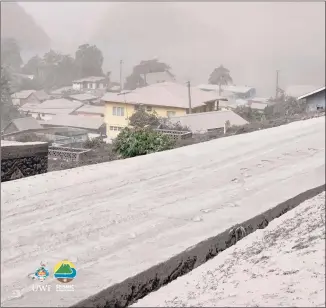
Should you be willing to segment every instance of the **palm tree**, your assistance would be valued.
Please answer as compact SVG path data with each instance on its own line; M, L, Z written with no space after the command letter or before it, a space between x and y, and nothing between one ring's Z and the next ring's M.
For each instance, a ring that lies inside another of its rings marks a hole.
M211 74L208 81L210 85L211 84L214 84L219 86L219 95L221 95L221 87L222 85L226 85L232 82L232 79L230 75L230 71L222 65L218 66L220 67L214 69L214 70Z

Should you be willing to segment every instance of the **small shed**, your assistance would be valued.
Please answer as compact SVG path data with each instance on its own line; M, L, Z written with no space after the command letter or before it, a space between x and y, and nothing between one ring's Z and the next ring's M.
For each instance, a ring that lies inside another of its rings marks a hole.
M33 130L37 130L42 129L42 127L38 122L37 120L32 117L25 117L23 118L18 118L11 121L3 130L3 134L7 134L17 132L28 131Z

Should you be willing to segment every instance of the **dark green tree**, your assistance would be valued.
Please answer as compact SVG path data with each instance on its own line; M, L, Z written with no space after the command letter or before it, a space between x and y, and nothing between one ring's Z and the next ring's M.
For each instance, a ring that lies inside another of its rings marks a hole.
M102 68L103 63L104 59L101 50L94 45L84 44L79 46L75 54L75 66L76 64L78 78L82 78L90 76L104 76Z
M15 39L11 38L5 38L1 39L1 65L14 71L19 71L21 66L23 62L20 53L21 51L19 46Z
M22 117L22 116L16 107L12 105L10 86L9 82L10 78L9 74L1 65L1 102L0 106L1 120L1 130L7 125L14 119Z
M133 68L133 71L131 75L126 78L125 89L127 89L132 90L136 88L145 86L146 84L145 80L144 75L148 74L148 73L163 72L167 71L170 72L171 67L165 63L161 62L160 62L156 59L151 59L153 60L148 60L142 61L137 65Z
M114 141L113 146L115 152L123 158L133 157L171 149L174 147L174 141L168 135L164 135L160 133L149 128L129 128L127 127L122 130Z
M45 53L43 57L35 56L31 58L23 68L23 72L27 74L33 74L35 77L34 82L41 87L48 90L55 87L60 87L64 86L71 85L72 80L76 78L77 74L74 58L69 55L62 54L53 50L48 51L50 52Z
M37 55L35 56L34 56L24 65L22 69L22 73L36 76L37 77L39 72L39 68L40 68L43 62L42 58Z

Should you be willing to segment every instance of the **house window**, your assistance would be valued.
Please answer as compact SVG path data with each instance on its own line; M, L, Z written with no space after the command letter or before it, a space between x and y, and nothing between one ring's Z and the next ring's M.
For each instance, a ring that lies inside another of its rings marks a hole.
M110 126L110 130L113 131L121 131L122 129L122 127L116 126Z
M167 111L167 116L170 117L175 116L176 112L175 114L175 111Z
M147 112L151 112L152 111L152 107L150 106L146 106L146 110Z
M124 116L124 108L122 107L113 107L113 115L116 116Z

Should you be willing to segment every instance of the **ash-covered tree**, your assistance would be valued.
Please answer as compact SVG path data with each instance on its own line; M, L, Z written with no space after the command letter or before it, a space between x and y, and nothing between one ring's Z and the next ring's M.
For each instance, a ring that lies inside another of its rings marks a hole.
M40 68L43 62L42 58L40 56L36 55L29 59L28 62L23 66L22 71L22 73L37 76L38 74L39 68Z
M15 106L13 106L11 98L10 83L9 85L10 76L8 72L1 66L1 102L0 106L1 122L1 130L6 126L14 119L22 117L22 116L18 110Z
M221 95L222 89L222 85L227 85L230 83L232 83L232 79L230 75L230 71L222 65L218 66L220 67L215 68L213 72L211 74L208 81L211 84L218 85L219 87L219 95Z
M160 120L156 112L151 112L153 113L146 112L145 108L141 105L137 111L133 113L131 117L129 117L129 125L133 127L143 128L146 126L153 128L157 128L160 124Z
M1 66L5 67L8 69L9 68L14 71L19 71L22 64L23 63L20 52L21 52L20 48L16 40L12 38L2 38L1 41Z
M58 52L51 49L51 50L45 53L42 58L36 55L29 60L23 68L22 71L27 74L34 74L34 82L42 88L49 89L56 87L60 87L70 85L72 81L76 76L76 68L74 58L69 55Z
M84 44L79 46L75 54L75 66L76 64L78 78L82 78L92 76L104 76L102 68L103 63L104 59L101 50L95 45Z
M306 104L302 101L295 99L297 98L291 97L284 97L283 95L283 98L279 98L275 100L270 100L270 105L265 108L264 113L266 118L268 119L272 119L285 117L297 115L301 115L306 113Z
M136 65L133 69L132 73L126 78L125 89L132 90L133 90L140 87L146 86L146 84L144 76L149 73L163 72L167 71L172 75L170 71L171 67L167 64L163 62L159 62L158 59L151 59L153 60L149 60L141 61L140 64Z
M257 110L253 109L249 106L237 106L233 111L244 119L249 122L255 122L263 120L265 117L263 113L261 113Z
M191 131L188 127L181 125L180 122L174 123L171 122L169 118L167 118L159 117L157 113L155 111L151 112L147 112L144 107L145 106L139 106L138 110L132 114L132 115L129 119L129 125L136 128L144 128L146 127L154 129L162 129L182 131Z

